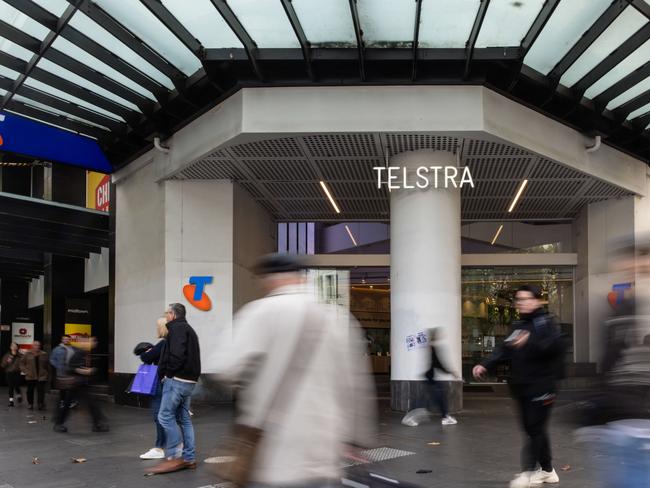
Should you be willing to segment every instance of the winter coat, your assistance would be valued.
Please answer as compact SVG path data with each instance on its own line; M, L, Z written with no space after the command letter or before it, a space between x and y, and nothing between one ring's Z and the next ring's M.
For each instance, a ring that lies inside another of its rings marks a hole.
M159 376L162 378L166 377L171 378L176 377L182 379L197 382L201 372L200 352L199 341L193 328L189 325L185 319L174 319L167 324L168 332L167 338L163 345L158 365Z
M23 357L21 363L21 370L24 374L27 381L48 381L49 377L49 355L43 351L36 353L32 351L28 351Z
M21 359L19 355L12 355L11 352L7 352L3 357L0 364L6 373L20 373L20 361Z

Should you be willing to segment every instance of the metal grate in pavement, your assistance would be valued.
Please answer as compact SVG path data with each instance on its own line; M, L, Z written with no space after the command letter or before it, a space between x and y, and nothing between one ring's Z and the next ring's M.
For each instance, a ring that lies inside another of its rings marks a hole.
M383 462L385 461L416 454L415 452L407 451L386 447L382 447L363 451L362 450L361 455L368 460L367 463L359 461L345 461L343 465L344 468L366 464Z

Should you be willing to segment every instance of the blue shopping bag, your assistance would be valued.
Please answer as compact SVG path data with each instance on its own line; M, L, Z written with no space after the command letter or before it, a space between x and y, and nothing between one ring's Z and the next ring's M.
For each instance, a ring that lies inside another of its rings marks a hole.
M158 366L156 365L142 364L139 368L133 380L129 389L129 393L135 393L152 396L156 394L157 387L159 382L158 379Z

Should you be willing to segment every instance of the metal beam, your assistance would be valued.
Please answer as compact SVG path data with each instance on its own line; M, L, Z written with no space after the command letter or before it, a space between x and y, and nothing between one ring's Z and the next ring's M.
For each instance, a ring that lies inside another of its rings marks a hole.
M180 21L164 6L160 0L140 0L147 9L180 41L196 56L200 59L204 48L202 45Z
M415 81L417 77L418 46L419 44L419 36L421 17L422 0L416 0L416 13L414 23L414 29L412 51L412 63L411 80Z
M365 81L366 79L364 54L365 48L363 39L363 35L360 23L357 6L357 0L349 0L350 9L354 28L357 45L357 51L359 67L360 77L361 81Z
M572 88L580 97L586 90L609 72L617 65L650 39L650 23L647 23L632 36L626 40L623 44L614 51L578 81Z
M615 0L562 58L548 74L548 76L551 80L555 88L563 75L585 51L611 24L625 9L628 5L627 0Z
M473 54L475 47L476 41L480 32L487 10L489 6L490 0L481 0L481 2L468 40L466 46L466 58L463 79L467 79L470 73Z
M8 239L3 236L0 236L0 246L3 246L12 248L36 250L49 253L74 257L84 258L88 258L91 252L101 252L101 250L97 251L92 251L79 248L63 247L57 247L47 244L40 243L33 240L28 241Z
M527 33L520 45L522 61L530 49L541 33L554 12L560 1L561 0L546 0L546 1Z
M30 87L24 84L16 93L29 99L46 105L107 128L118 134L125 133L127 129L127 125L120 121L106 117L106 116L90 110L86 108Z
M617 82L594 98L597 112L602 112L609 102L650 76L650 61L649 61L636 70Z
M649 19L650 19L650 4L643 0L627 0L630 5L631 5L644 15Z
M114 69L152 93L159 99L165 99L169 92L164 86L152 79L117 56L108 48L101 45L76 29L68 25L60 33L61 37L69 41ZM29 17L51 30L55 29L59 18L30 0L4 0L9 4Z
M19 77L15 80L12 88L3 98L0 102L0 110L4 109L17 91L33 71L39 70L36 66L47 51L77 11L77 7L71 4L63 13L58 20L55 29L49 32L40 44L38 52L34 54L23 71L21 71Z
M79 9L91 19L99 25L107 30L127 47L170 79L180 92L182 90L186 79L186 75L145 43L133 33L98 6L89 0L67 0L72 4L77 4Z
M257 46L232 10L227 4L225 0L211 0L212 3L222 17L243 45L255 74L260 80L264 79L256 56L257 54Z
M315 80L311 62L311 46L305 34L301 24L293 6L291 0L280 0L287 16L298 39L300 44L308 76L311 80Z
M614 114L619 117L623 120L625 120L629 114L646 105L650 104L650 91L645 91L645 92L614 109L613 110Z

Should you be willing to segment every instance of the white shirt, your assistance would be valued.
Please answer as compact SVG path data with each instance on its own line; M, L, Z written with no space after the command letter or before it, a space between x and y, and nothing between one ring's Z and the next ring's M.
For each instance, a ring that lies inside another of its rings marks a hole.
M356 322L343 309L317 304L298 287L284 287L264 298L251 302L240 310L235 319L233 344L218 357L217 373L221 378L244 386L239 397L239 423L263 428L264 432L251 481L279 485L319 479L335 479L341 476L340 456L343 443L367 445L374 440L372 434L375 423L374 393ZM311 348L309 365L293 387L287 389L289 397L275 402L285 405L283 411L269 407L291 360L303 326L308 306L314 311L309 317L318 317L318 343Z

